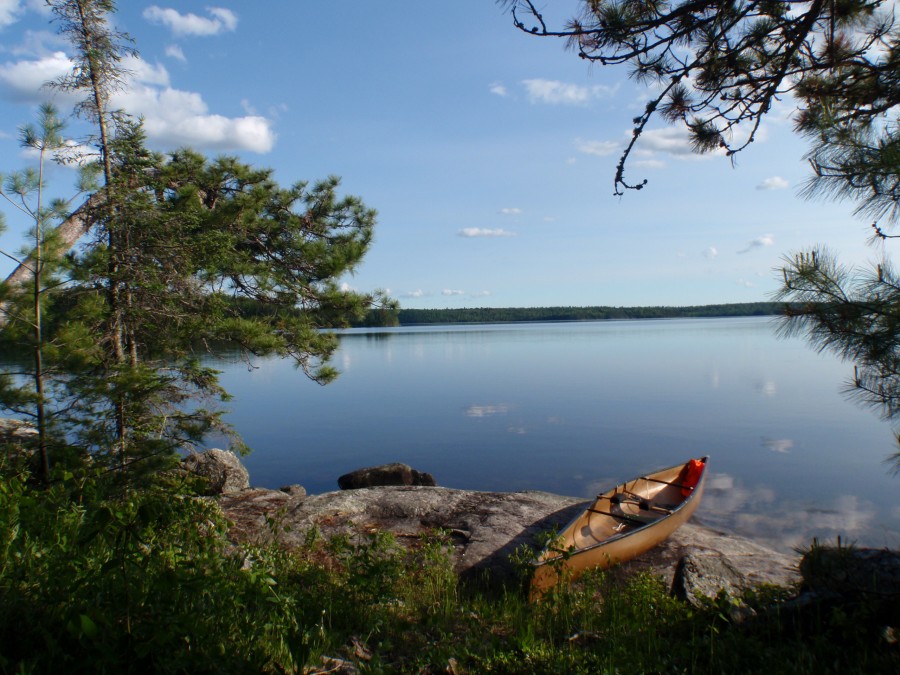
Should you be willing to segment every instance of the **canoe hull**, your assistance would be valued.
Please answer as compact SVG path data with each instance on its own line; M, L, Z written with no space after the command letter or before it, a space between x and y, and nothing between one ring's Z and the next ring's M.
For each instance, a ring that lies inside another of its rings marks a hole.
M590 506L577 516L535 560L531 588L532 597L539 597L562 580L573 580L589 569L603 569L631 559L658 545L691 518L699 505L705 483L707 460L704 456L696 483L688 488L678 481L686 475L689 463L678 465L634 479L599 495Z

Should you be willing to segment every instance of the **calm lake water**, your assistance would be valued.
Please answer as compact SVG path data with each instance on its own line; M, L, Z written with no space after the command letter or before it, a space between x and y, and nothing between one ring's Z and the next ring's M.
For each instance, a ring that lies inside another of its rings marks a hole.
M543 490L586 498L630 477L701 455L711 456L709 483L696 519L787 550L817 538L831 542L838 535L864 546L900 546L900 481L883 461L898 448L890 425L842 395L853 366L812 351L802 339L777 339L772 317L424 327L344 331L334 363L343 372L336 382L324 387L314 384L285 361L259 360L252 371L243 363L221 363L223 385L235 395L229 418L255 452L245 459L254 485L275 487L298 482L314 493L337 489L336 477L359 467L399 461L433 474L440 486L484 490Z

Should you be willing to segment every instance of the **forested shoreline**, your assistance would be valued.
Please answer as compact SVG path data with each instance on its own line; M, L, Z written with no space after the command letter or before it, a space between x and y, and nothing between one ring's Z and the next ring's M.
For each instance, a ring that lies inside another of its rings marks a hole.
M539 307L431 309L399 309L396 313L396 325L403 326L429 324L488 323L519 322L566 321L585 321L627 319L729 317L779 315L784 311L784 303L770 302L754 302L689 306L649 306L645 307L579 306ZM380 325L370 320L375 317L369 316L368 325Z

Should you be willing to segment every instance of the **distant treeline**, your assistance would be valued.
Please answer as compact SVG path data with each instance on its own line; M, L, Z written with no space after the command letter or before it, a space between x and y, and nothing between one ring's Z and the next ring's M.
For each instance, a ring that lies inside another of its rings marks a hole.
M784 304L772 302L744 303L677 307L667 306L639 307L544 307L522 308L471 308L449 309L400 309L397 313L399 325L522 322L559 321L583 321L621 319L761 316L783 314Z

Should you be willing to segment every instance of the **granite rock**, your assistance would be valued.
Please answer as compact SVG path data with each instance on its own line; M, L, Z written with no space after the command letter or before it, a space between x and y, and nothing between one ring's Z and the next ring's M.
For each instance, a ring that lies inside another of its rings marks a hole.
M390 486L435 486L436 482L431 474L418 471L403 463L392 463L359 469L343 475L338 478L338 485L341 490L346 490L375 487Z
M249 488L249 473L236 455L229 451L213 448L200 453L196 453L189 455L182 460L182 466L187 470L205 479L208 484L208 494L213 495L226 494L240 491Z
M325 537L341 534L363 541L367 534L383 531L393 533L401 543L414 544L424 535L439 528L449 533L452 546L451 553L456 570L462 577L489 575L497 580L510 579L513 571L509 556L521 546L535 546L538 534L566 524L585 504L584 500L542 492L487 492L423 486L391 486L332 492L304 497L274 490L256 489L221 496L219 500L225 514L233 523L230 535L235 542L267 542L276 537L286 546L297 546L303 543L308 532L314 527ZM796 557L784 555L745 539L713 530L696 523L687 523L658 547L621 566L625 572L645 570L661 575L671 587L678 562L688 553L714 551L725 557L750 585L765 583L788 585L798 581ZM275 533L269 525L273 520L283 527Z

